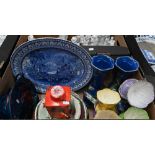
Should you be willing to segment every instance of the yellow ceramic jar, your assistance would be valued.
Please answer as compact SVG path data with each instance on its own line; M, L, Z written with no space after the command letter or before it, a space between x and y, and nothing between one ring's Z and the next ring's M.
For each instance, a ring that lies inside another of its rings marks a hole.
M99 103L97 104L95 109L97 110L95 111L106 110L111 110L115 111L115 104L113 105L114 104L109 105L107 104Z
M113 90L106 88L102 90L99 90L97 93L97 98L99 102L96 106L96 111L103 110L111 110L115 111L115 107L117 103L119 103L121 99L119 93Z

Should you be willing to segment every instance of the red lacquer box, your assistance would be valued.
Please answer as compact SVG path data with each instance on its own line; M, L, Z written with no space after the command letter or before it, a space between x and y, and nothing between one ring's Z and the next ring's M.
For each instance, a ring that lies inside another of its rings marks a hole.
M45 101L44 106L45 106L52 117L58 119L69 119L70 117L70 112L69 108L70 110L71 93L71 88L67 86L50 86L49 88L48 86L45 97Z

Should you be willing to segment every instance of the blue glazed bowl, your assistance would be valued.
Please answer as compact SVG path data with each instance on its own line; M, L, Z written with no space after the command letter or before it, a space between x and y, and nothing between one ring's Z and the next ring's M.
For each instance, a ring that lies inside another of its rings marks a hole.
M91 64L94 70L93 78L92 82L93 81L92 83L93 87L97 89L97 90L101 89L104 85L104 78L106 74L107 76L107 73L113 69L114 69L114 60L110 57L106 55L100 54L96 56L94 56L92 57L92 61Z
M138 61L137 61L131 57L129 56L120 56L122 57L118 57L115 62L115 66L117 67L118 71L116 71L120 74L118 76L120 77L117 77L123 79L121 80L126 80L126 78L128 78L134 74L132 73L136 73L134 72L138 71L139 67L139 65Z
M11 113L12 119L32 119L34 110L39 100L38 95L35 88L34 84L29 80L23 77L21 77L16 81L15 85L10 92L9 96L10 100L9 99L11 109Z
M3 119L32 119L33 117L33 113L37 104L39 100L38 96L36 92L35 86L33 84L30 80L23 78L25 77L20 77L16 82L14 86L10 91L8 94L3 97L0 98L0 118Z

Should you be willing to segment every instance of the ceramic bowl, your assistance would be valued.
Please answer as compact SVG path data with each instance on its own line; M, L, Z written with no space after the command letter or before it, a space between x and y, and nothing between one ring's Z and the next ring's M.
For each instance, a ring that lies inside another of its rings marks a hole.
M107 105L105 104L110 105L116 105L121 99L119 93L110 89L106 88L102 90L99 90L97 93L97 98L101 103Z
M149 118L149 116L146 110L134 107L132 107L128 108L128 110L124 113L124 117L122 118L129 120L148 120Z
M127 99L127 94L129 89L134 83L138 81L137 79L128 79L126 80L121 84L119 88L119 92L120 96L124 99Z
M133 84L129 89L127 95L128 101L130 105L138 108L145 108L152 102L153 102L155 96L154 93L154 88L152 84L151 83L144 80L139 80L139 81Z

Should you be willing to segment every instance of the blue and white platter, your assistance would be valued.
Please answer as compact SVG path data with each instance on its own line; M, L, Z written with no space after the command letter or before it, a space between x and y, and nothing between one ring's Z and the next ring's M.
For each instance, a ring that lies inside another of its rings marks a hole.
M76 91L82 88L87 85L91 78L92 78L93 70L91 66L91 58L87 51L81 47L71 42L59 39L47 38L41 38L43 39L38 39L27 42L16 48L11 57L11 66L14 76L22 75L33 82L38 92L45 93L47 87L55 85L64 85L71 86L72 90Z
M149 64L154 64L155 66L155 57L151 51L143 49L141 49L142 52L144 56Z

